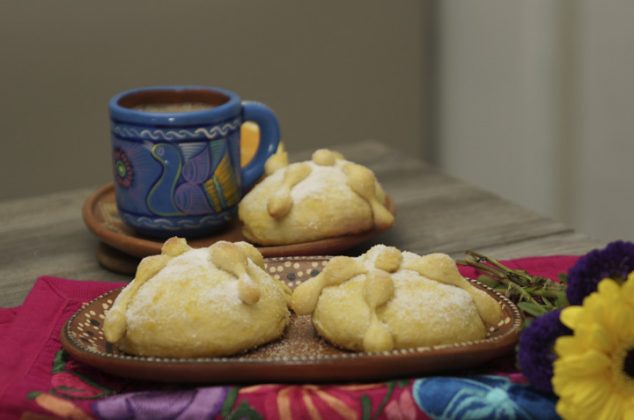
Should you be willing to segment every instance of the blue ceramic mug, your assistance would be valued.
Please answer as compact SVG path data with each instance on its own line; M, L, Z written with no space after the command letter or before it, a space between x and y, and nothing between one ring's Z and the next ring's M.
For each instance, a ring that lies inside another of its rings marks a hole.
M134 89L115 95L109 103L115 184L117 208L123 221L140 234L163 238L175 235L190 237L212 233L224 226L234 217L243 192L249 189L263 173L265 160L276 151L280 135L278 122L273 112L263 104L243 101L234 92L213 87L191 86L163 86ZM240 127L245 120L255 122L260 127L260 140L257 152L251 162L242 169L240 165Z

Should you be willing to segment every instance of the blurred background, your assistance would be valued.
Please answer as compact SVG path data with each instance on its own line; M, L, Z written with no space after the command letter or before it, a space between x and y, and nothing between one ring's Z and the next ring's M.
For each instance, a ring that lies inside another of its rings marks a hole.
M374 138L433 164L445 171L602 240L634 239L634 225L628 218L634 203L630 179L634 179L634 84L630 80L634 72L634 3L623 0L542 0L520 1L491 0L395 1L376 0L300 2L288 0L195 1L157 2L150 1L91 3L6 0L0 6L0 58L2 147L0 171L0 200L104 184L112 178L107 100L117 92L134 87L165 84L196 84L222 86L273 107L281 123L283 140L291 152Z

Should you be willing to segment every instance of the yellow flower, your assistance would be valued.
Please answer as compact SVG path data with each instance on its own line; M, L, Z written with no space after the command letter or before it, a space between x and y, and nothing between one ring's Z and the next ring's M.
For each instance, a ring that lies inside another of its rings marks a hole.
M560 397L556 410L565 419L634 419L634 272L632 272L625 283L621 286L612 279L604 279L599 283L597 292L593 293L584 300L582 306L570 306L561 312L561 322L573 330L573 335L560 337L555 343L555 351L558 357L554 364L553 386L556 394Z

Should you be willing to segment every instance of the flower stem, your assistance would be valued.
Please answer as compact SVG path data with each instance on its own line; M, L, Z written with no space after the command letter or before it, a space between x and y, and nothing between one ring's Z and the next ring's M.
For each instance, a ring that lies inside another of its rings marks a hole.
M524 270L513 270L494 259L474 251L465 251L468 256L465 260L456 261L460 264L470 266L482 273L489 279L488 283L511 299L516 303L526 302L533 306L524 305L523 308L530 308L532 313L545 312L561 306L565 301L565 285L554 282L548 278L537 276L532 276ZM524 311L527 316L533 315Z
M510 289L514 290L522 296L527 301L540 305L542 304L535 300L522 286L515 283L510 279L508 278L509 270L500 264L495 266L504 272L501 273L490 266L477 261L466 261L462 260L457 262L460 264L469 265L479 270L480 271L495 275L497 277L496 280L505 285ZM471 251L467 251L468 254L476 254ZM487 261L491 261L488 258Z

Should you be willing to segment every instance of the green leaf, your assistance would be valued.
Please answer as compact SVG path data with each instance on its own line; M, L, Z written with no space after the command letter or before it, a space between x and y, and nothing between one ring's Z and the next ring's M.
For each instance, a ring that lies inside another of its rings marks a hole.
M42 392L38 391L32 391L27 394L27 399L32 400L36 399L38 396L42 394Z
M372 419L378 419L382 413L393 394L396 385L396 381L391 381L387 383L387 391L384 397L381 401L372 417Z
M569 302L565 293L563 292L556 298L554 303L557 308L562 308L568 306L569 306Z
M52 371L52 373L58 373L64 371L64 369L67 359L64 349L60 349L55 355L53 362Z
M264 418L252 407L244 400L231 414L228 418L230 420L241 420L245 419L250 420L260 420Z
M103 385L98 383L94 380L85 374L75 371L68 371L67 373L74 376L78 377L82 381L87 384L102 391L106 395L104 396L115 394L114 390Z
M58 386L50 389L48 392L51 395L65 399L69 400L71 399L88 400L92 400L101 399L110 395L110 394L106 392L102 392L92 395L87 396L83 395L86 391L86 390L65 386Z
M543 307L545 306L540 305L530 302L519 302L517 305L520 309L530 316L537 317L547 312L546 308Z
M406 387L409 383L410 381L407 379L403 379L401 380L397 380L396 382L399 388L401 388Z
M370 420L371 418L372 407L371 406L371 402L370 398L366 395L362 395L361 397L362 415L362 419L365 420Z
M239 390L238 387L231 387L228 392L222 407L221 412L221 417L225 418L229 416L232 408L237 398Z
M558 277L560 284L567 285L568 281L568 277L567 273L562 273L558 274Z

